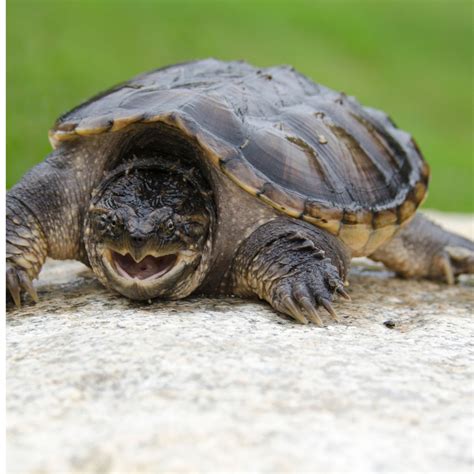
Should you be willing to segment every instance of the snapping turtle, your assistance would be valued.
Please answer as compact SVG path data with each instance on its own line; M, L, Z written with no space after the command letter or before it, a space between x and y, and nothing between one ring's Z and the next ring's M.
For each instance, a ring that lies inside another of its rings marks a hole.
M95 97L60 117L49 134L54 151L7 193L7 237L6 276L8 290L18 306L22 290L37 299L31 280L36 278L47 256L58 259L77 259L90 266L103 284L132 299L182 298L194 292L211 295L228 294L265 299L277 310L300 322L322 324L318 308L323 307L336 319L331 303L336 294L349 298L344 286L351 256L366 256L382 262L402 276L442 279L452 284L457 274L474 272L474 243L444 230L415 213L426 193L430 171L411 135L398 129L390 118L378 110L361 106L355 99L316 84L290 67L256 68L244 62L223 62L210 59L165 67L137 77Z

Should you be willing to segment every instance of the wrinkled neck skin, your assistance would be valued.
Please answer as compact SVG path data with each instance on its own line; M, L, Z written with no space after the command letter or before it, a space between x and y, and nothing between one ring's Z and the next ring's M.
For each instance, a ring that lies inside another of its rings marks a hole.
M90 265L103 284L131 299L146 300L155 298L178 299L186 297L200 285L209 270L212 247L212 232L215 219L214 205L210 189L198 170L176 163L172 164L165 161L148 159L129 163L115 170L103 180L93 194L84 225L84 239Z

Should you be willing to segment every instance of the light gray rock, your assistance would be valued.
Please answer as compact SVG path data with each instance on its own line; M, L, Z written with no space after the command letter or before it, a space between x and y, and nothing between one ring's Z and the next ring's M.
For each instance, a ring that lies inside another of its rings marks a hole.
M177 302L137 304L104 290L83 265L71 262L48 262L37 285L41 303L7 313L7 472L36 473L168 472L255 471L259 472L344 471L442 471L473 472L473 279L465 277L456 288L432 282L400 281L382 267L361 259L352 267L350 291L353 303L335 303L343 323L329 323L325 329L298 325L275 314L266 304L232 299L191 299ZM441 217L443 221L472 237L473 218Z

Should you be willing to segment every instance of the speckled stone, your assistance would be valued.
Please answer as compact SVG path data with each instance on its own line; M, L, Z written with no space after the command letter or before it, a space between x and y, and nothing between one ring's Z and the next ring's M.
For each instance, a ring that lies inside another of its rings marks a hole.
M442 471L473 472L473 279L465 276L455 288L436 283L400 280L380 266L363 259L355 262L350 275L352 303L338 302L334 306L344 321L338 325L327 320L327 327L301 326L275 314L266 304L235 299L212 299L193 298L176 302L141 304L126 300L102 288L85 266L72 262L48 262L37 285L41 303L7 313L7 471L26 473L186 472L247 471L266 472L327 471ZM434 216L472 238L474 218Z

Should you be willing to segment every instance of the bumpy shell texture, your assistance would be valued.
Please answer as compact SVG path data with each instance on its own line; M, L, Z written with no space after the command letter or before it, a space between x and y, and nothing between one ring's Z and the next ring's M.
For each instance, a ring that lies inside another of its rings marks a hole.
M287 66L258 69L244 62L224 62L211 59L166 67L137 77L93 98L59 118L49 136L55 148L65 141L98 134L113 133L139 123L162 122L177 128L185 138L196 142L203 151L203 156L243 189L287 215L304 219L337 235L351 247L355 254L368 253L411 217L425 196L429 175L429 169L411 136L397 128L384 113L360 105L355 99L317 84Z

